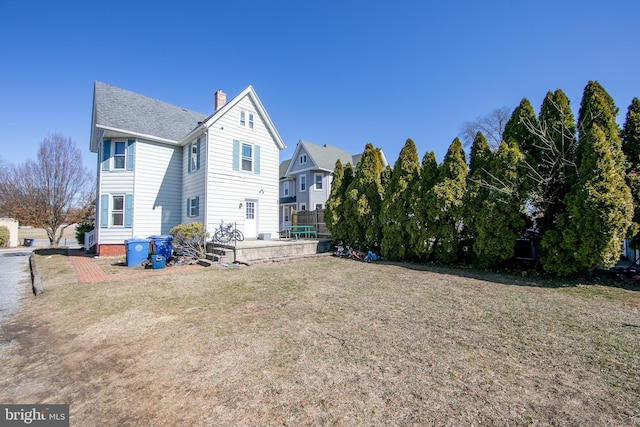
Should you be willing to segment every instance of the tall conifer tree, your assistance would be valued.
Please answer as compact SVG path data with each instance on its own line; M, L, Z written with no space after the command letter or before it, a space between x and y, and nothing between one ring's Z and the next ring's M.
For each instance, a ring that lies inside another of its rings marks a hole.
M467 189L464 202L465 211L464 226L464 236L471 246L477 235L476 223L482 202L487 197L488 191L487 184L489 176L492 153L487 141L482 133L478 132L475 137L471 148L469 166L469 173L467 181Z
M637 232L637 228L640 223L640 99L634 98L628 108L625 123L621 133L622 147L626 157L627 171L627 183L630 187L634 203L634 236Z
M516 143L511 145L503 142L491 160L485 194L479 205L475 224L477 236L473 245L473 250L476 256L475 263L480 267L490 267L513 257L516 240L523 235L526 223L524 219L524 206L526 195L523 185L522 166L524 158Z
M331 191L326 203L324 218L325 223L332 236L333 240L337 242L344 240L344 236L342 236L339 229L339 225L341 221L341 211L344 198L344 194L341 192L342 188L342 183L344 176L344 169L341 161L338 159L336 162L332 178Z
M415 187L419 179L420 165L415 144L411 139L407 139L392 170L388 186L386 190L380 216L382 227L382 239L381 250L384 257L400 260L413 257L413 253L409 244L412 232L410 225L410 220L414 213L411 205L414 195Z
M433 187L437 181L438 173L438 166L434 152L426 152L422 160L418 183L415 187L413 192L412 209L413 214L409 221L411 233L410 245L416 257L421 260L426 261L430 260L432 254L433 244L435 237L435 228L434 223L429 217L429 211L428 207L432 197Z
M347 220L352 243L357 244L363 249L370 249L379 250L381 235L380 220L379 216L382 203L383 188L381 182L381 176L383 169L382 161L380 152L374 148L372 144L368 143L359 162L354 178L346 193L344 215Z
M458 258L458 252L463 224L464 210L464 196L466 188L466 182L468 171L464 152L460 140L456 137L450 146L442 164L438 167L438 180L431 192L432 197L427 200L427 216L434 231L435 237L433 251L436 260L446 263L455 262Z

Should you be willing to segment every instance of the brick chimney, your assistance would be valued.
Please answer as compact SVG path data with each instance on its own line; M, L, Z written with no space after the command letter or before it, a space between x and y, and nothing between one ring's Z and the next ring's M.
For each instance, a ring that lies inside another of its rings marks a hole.
M226 94L221 90L219 90L215 92L214 99L214 103L215 111L217 111L221 108L226 104Z

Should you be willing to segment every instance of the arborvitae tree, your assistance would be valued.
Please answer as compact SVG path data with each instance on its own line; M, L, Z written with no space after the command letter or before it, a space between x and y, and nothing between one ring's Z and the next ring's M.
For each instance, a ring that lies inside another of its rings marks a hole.
M631 190L634 203L634 217L635 229L640 222L640 99L634 98L627 111L626 120L621 133L622 147L626 157L627 167L627 183Z
M476 265L483 268L493 266L513 257L516 240L522 235L526 224L524 220L524 203L526 196L523 186L522 165L524 158L516 144L508 145L504 141L491 160L488 177L485 186L485 196L481 201L474 224L477 235L472 248L476 256L474 261Z
M414 189L413 193L412 208L413 216L410 217L409 224L411 232L410 247L417 258L424 261L430 260L432 254L433 244L435 237L434 223L428 216L429 212L428 208L429 202L432 198L433 187L437 181L438 173L438 166L434 152L426 152L423 157L418 182Z
M640 101L638 98L634 98L628 108L625 123L621 132L621 136L623 151L625 153L627 162L628 170L636 169L636 167L640 165Z
M343 236L340 235L339 226L338 226L341 221L341 210L344 196L341 192L342 183L344 175L344 169L341 161L338 159L336 162L333 173L330 194L326 202L324 216L325 223L332 236L333 240L337 242L343 240Z
M578 122L579 136L576 158L578 169L578 180L573 186L566 200L569 224L563 235L564 240L562 246L573 254L575 270L597 266L612 267L620 257L622 243L632 222L633 216L633 203L630 190L625 181L625 160L617 124L615 120L618 110L609 94L596 82L589 82L584 90Z
M335 236L332 229L332 237L334 241L350 244L352 241L352 233L350 232L352 224L353 218L347 215L345 201L346 203L347 192L349 187L353 181L354 177L354 173L353 168L350 162L348 162L344 169L343 176L339 192L341 198L341 202L339 206L337 206L337 213L341 220L334 224Z
M517 143L520 151L526 156L526 160L533 165L538 165L542 157L541 149L541 145L534 133L529 130L530 127L539 128L539 124L533 108L528 99L523 98L512 114L506 125L502 136L502 140L510 144L513 142Z
M434 230L435 238L433 249L435 260L446 263L450 263L458 260L458 252L463 224L464 210L464 196L466 189L466 180L468 172L465 156L460 140L456 137L450 146L442 164L438 167L438 179L431 192L432 197L427 198L427 217Z
M464 237L471 246L477 235L476 224L476 220L482 206L482 202L487 196L488 191L487 184L489 176L492 153L487 141L482 133L478 131L471 147L469 166L469 174L467 180L467 189L464 201L465 212L464 221Z
M371 249L378 250L381 238L380 220L379 216L382 203L383 189L381 183L382 165L380 152L374 148L372 144L368 143L361 158L353 181L347 191L345 199L345 210L343 214L348 221L351 244L357 244L363 249Z
M564 275L600 265L606 268L613 266L620 257L621 245L631 224L633 215L633 204L630 191L619 171L612 145L598 125L594 124L588 132L580 135L579 180L572 188L566 200L567 210L561 221L564 226L559 246L564 253L560 252L558 259L548 260L544 265L545 270Z
M586 135L588 141L592 128L597 125L604 134L606 139L611 147L613 159L617 166L617 169L621 175L626 172L626 162L622 148L622 143L620 137L620 130L616 121L617 116L619 111L612 98L598 82L589 81L584 90L578 117L578 130L579 134L578 151L577 156L582 157L580 150L586 145L581 142Z
M384 257L399 260L413 257L413 253L409 244L413 231L410 226L410 220L414 213L412 207L415 187L419 178L420 166L416 147L412 139L407 139L392 170L391 175L385 194L380 216L382 227L382 233L381 252Z
M540 129L540 124L530 103L526 98L523 98L518 106L514 111L509 121L506 125L503 135L503 140L510 145L517 144L520 151L524 156L523 171L526 179L523 183L527 189L534 189L533 192L538 193L536 185L539 181L540 171L539 165L543 164L543 147L538 136L530 129Z
M555 92L548 92L542 104L539 116L539 129L531 129L539 139L542 150L541 157L537 170L537 183L533 190L538 192L532 198L537 211L537 229L543 236L547 230L555 229L557 216L564 211L563 201L570 188L571 184L575 179L576 170L575 159L576 140L575 135L576 127L574 118L567 96L558 88ZM533 169L528 168L529 176Z

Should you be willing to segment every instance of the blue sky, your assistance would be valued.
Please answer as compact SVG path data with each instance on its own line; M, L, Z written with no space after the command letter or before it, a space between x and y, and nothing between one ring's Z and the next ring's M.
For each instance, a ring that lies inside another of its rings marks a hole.
M599 80L620 108L620 124L633 97L640 97L640 34L637 30L640 5L636 0L582 1L513 0L491 1L286 1L282 0L229 2L209 1L124 1L96 2L3 0L0 4L0 159L15 164L36 156L37 145L52 131L72 138L83 152L83 164L94 173L96 156L88 151L94 79L209 115L213 110L213 93L220 88L231 98L249 85L253 85L288 147L281 154L281 160L290 157L299 139L339 146L354 154L361 152L368 141L383 149L392 165L408 137L414 139L420 157L432 150L440 163L451 141L460 134L462 124L501 106L515 107L526 96L537 111L547 90L561 89L568 95L576 116L583 89L589 80Z

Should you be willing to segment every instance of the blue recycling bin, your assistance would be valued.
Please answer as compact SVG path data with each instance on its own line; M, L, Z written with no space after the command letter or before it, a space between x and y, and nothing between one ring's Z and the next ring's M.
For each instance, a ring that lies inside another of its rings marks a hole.
M126 261L128 267L138 267L148 258L149 254L149 248L150 240L142 238L133 238L131 239L125 240L126 252Z
M158 255L163 255L166 261L172 256L172 244L173 236L169 235L155 235L149 237L153 242L154 249L153 254Z
M153 255L151 256L153 269L161 269L165 268L166 261L164 255Z

